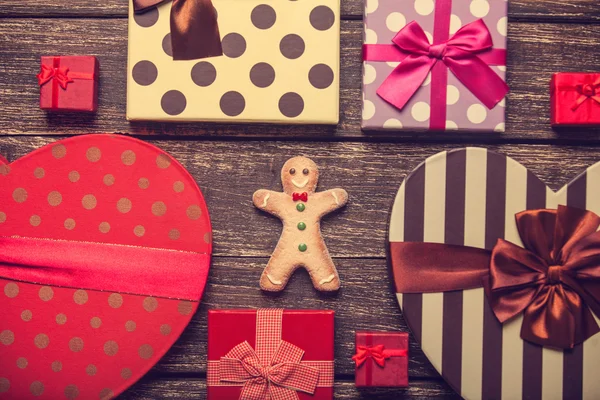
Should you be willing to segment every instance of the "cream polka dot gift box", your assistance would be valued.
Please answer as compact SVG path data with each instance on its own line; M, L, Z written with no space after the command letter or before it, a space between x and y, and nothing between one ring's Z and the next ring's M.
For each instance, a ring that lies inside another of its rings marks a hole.
M127 119L132 120L243 122L259 122L289 124L337 124L339 117L339 73L340 9L339 0L213 0L222 46L223 55L191 60L174 60L171 26L172 2L168 1L139 12L131 4L129 19L129 48L127 102Z
M508 88L505 82L507 21L507 0L365 0L364 18L365 22L363 53L363 91L362 128L368 130L448 130L502 132L505 128L505 98Z

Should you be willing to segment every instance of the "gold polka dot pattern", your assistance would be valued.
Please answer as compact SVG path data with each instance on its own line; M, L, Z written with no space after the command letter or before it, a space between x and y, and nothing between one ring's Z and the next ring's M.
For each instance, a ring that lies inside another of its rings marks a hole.
M59 361L55 361L51 363L51 368L53 372L60 372L62 369L62 363Z
M73 337L69 342L69 346L70 350L74 352L78 352L82 351L84 347L84 340L78 337Z
M150 312L154 312L158 307L158 302L155 298L151 297L147 297L143 302L143 307L146 311Z
M30 391L32 395L37 397L42 395L44 391L44 386L42 382L38 381L34 381L30 386Z
M45 174L45 170L43 168L39 167L34 170L34 177L38 179L40 179L44 178Z
M15 339L14 333L10 330L5 330L1 332L0 333L0 343L6 346L12 345Z
M26 358L22 357L21 357L19 358L18 358L16 363L18 368L20 369L24 369L26 368L28 364L28 360Z
M11 298L15 298L19 293L19 288L17 284L13 282L8 282L4 287L4 293L7 297Z
M74 170L75 171L71 171L68 176L70 182L74 183L79 181L80 180L80 176L79 172Z
M54 292L52 288L48 286L45 286L40 288L38 293L40 299L46 302L52 300L53 296L54 296Z
M70 384L72 385L69 385L65 388L64 393L65 397L70 400L77 399L80 393L78 387L75 385Z
M87 292L84 290L77 290L73 295L73 299L76 304L81 305L87 303L89 297L88 296Z
M73 230L76 226L76 224L75 220L71 218L67 218L64 223L64 225L65 229L69 230Z
M39 333L34 339L34 343L36 347L40 349L44 349L48 347L50 342L49 336L43 333Z
M37 215L32 215L29 220L30 224L35 227L39 226L41 223L41 217Z
M21 319L26 322L32 321L31 320L33 316L32 311L28 310L24 310L21 314Z
M100 318L98 317L92 317L90 321L90 326L95 329L99 329L102 324L102 322Z
M56 316L56 323L60 325L62 325L66 324L67 320L67 316L65 314L61 313Z
M119 212L124 213L128 213L132 208L132 201L126 198L121 198L117 203L117 208Z
M97 371L97 367L95 365L91 364L89 364L86 368L86 373L88 376L92 376L96 375Z
M115 308L119 308L121 307L123 303L123 296L117 293L112 293L114 294L109 295L108 300L110 307Z
M106 355L110 356L114 356L118 353L119 347L116 341L110 340L104 344L104 351Z

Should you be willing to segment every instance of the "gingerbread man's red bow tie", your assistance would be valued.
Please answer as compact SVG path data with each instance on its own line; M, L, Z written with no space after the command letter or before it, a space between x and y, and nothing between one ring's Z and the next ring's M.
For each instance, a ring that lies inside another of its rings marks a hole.
M42 64L40 73L37 75L39 87L53 79L56 79L61 87L66 90L68 83L75 82L68 75L69 68L53 68Z
M304 193L293 193L293 201L300 201L307 202L308 198L308 196L307 192L302 192Z

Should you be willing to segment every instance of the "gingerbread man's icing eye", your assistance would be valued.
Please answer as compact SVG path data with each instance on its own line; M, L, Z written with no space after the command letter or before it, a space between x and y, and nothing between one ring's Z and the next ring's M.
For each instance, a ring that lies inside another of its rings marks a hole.
M296 170L293 168L292 167L289 171L290 174L293 175L295 174Z
M305 175L308 175L309 173L309 171L306 167L303 171L304 176Z

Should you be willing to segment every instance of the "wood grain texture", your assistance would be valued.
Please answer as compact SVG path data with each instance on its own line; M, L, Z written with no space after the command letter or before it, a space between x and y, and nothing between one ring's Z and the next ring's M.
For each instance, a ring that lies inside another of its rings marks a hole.
M125 117L127 51L127 21L123 19L4 19L0 25L0 44L3 59L8 60L0 71L0 100L4 106L0 110L0 134L73 134L89 132L117 132L142 135L200 136L226 138L244 137L261 138L300 138L308 140L428 140L497 142L543 140L559 143L568 140L594 141L600 139L600 129L593 130L569 129L556 133L549 126L549 81L552 73L560 71L594 71L600 64L600 52L596 51L600 38L600 29L595 25L520 23L509 23L509 45L508 80L511 90L507 102L507 130L506 134L490 133L436 133L396 132L390 133L360 132L361 99L361 57L362 23L358 21L342 21L341 52L341 113L339 126L246 125L187 123L176 124L147 122L128 123ZM39 69L39 56L53 54L92 54L98 56L101 67L99 110L95 115L46 113L38 108L39 91L35 77Z
M3 0L0 6L0 17L62 17L66 16L73 17L127 17L127 8L130 0L117 0L66 2L57 2L49 1L41 3L37 0ZM511 20L522 19L532 19L550 21L578 21L583 22L600 21L600 4L595 0L510 0L509 16ZM364 0L341 0L341 14L346 18L362 18Z

